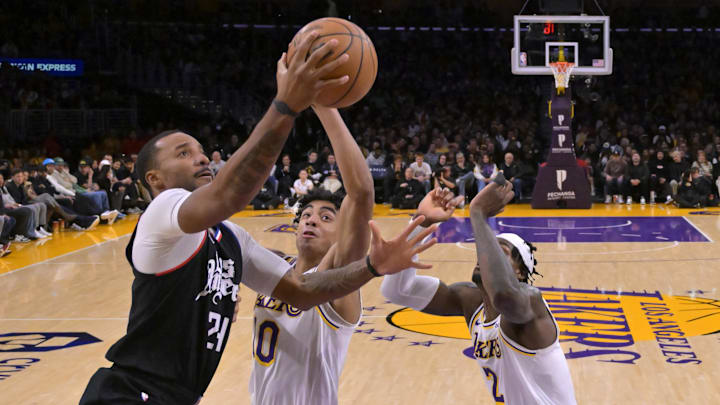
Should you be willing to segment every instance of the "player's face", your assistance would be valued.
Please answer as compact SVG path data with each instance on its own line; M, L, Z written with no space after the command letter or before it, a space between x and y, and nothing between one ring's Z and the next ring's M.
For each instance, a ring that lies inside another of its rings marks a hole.
M199 187L209 184L213 179L212 171L208 167L209 161L200 144L195 138L184 133L179 132L167 136L157 141L156 146L158 150L156 156L157 162L156 169L148 171L146 178L152 187L162 190L173 188L181 188L192 191Z
M333 203L326 201L316 200L307 205L302 212L300 218L296 235L296 243L298 250L301 254L309 249L318 254L325 254L336 240L336 223L337 211Z

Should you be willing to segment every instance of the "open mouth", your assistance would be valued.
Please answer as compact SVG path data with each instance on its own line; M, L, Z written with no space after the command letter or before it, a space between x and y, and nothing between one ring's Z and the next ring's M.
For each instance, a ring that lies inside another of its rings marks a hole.
M311 231L305 231L302 233L302 237L307 239L316 238L317 238L317 236L315 232Z
M212 172L208 169L206 169L197 174L196 175L197 178L205 178L212 179Z

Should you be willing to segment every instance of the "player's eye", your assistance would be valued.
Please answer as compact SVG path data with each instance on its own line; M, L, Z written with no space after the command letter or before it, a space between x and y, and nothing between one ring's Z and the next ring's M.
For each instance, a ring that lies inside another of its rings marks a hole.
M181 151L180 153L179 151L178 157L185 157L189 156L189 153L186 151Z

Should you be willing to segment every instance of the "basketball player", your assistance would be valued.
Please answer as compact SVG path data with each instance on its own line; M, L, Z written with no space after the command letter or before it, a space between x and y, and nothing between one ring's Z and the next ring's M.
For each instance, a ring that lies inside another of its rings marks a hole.
M493 182L479 193L471 202L470 211L477 253L477 264L472 274L473 283L461 282L448 286L437 278L417 275L412 268L384 279L381 289L384 296L394 303L407 306L426 313L438 315L463 315L468 324L474 347L474 355L483 371L482 378L496 403L519 404L576 404L573 386L566 360L559 344L559 328L539 290L531 285L536 263L532 252L537 249L515 234L506 233L495 235L486 220L500 212L514 196L511 183L501 186ZM424 225L446 221L459 201L448 198L447 191L435 190L422 201L416 213L426 216Z
M253 344L254 363L250 381L251 403L267 405L308 404L321 405L337 404L338 384L351 338L362 313L360 291L355 291L347 296L322 304L309 311L302 311L284 302L259 294L254 311L255 326ZM328 191L315 189L301 199L296 219L298 226L296 234L297 260L291 271L299 277L308 273L325 273L332 267L341 267L364 257L370 241L370 230L365 224L371 219L374 205L374 187L372 178L362 153L337 110L313 106L329 138L334 151L347 195L343 198Z
M260 293L273 296L303 310L346 295L358 289L373 277L402 269L403 262L410 266L412 254L418 250L407 238L411 227L397 239L387 242L379 238L373 240L370 256L336 270L301 276L288 271L288 264L257 244L243 229L225 220L245 207L262 186L290 131L295 116L311 104L322 88L346 82L348 77L324 81L320 78L348 59L344 56L320 68L315 68L323 56L338 44L333 39L304 61L297 57L288 67L284 56L278 61L276 98L245 144L233 154L215 180L209 168L209 161L196 139L179 131L166 131L152 138L139 153L137 167L139 176L154 198L140 219L126 249L126 255L133 272L132 303L126 335L112 346L105 357L114 363L111 368L101 368L92 376L80 404L196 404L212 379L227 341L241 283ZM305 54L316 36L313 32L300 46L301 53Z

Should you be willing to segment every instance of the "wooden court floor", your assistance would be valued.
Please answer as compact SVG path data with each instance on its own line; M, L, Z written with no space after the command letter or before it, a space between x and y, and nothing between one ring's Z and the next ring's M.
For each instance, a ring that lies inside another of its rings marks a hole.
M497 223L533 233L539 239L538 268L543 275L537 282L560 324L562 344L568 361L579 404L720 404L720 332L720 239L720 210L693 211L655 206L599 206L587 211L534 211L525 206L510 206ZM42 244L14 245L14 254L0 261L0 404L76 404L89 378L97 368L108 365L103 354L122 335L127 324L132 276L123 253L137 217L84 233L65 232ZM353 338L340 384L340 404L492 404L483 382L484 375L475 362L463 353L471 344L462 319L425 316L386 302L379 293L379 279L363 287L364 319ZM239 321L233 326L224 357L202 404L248 404L248 381L251 369L251 336L253 292L243 288ZM455 228L445 230L447 239L420 256L435 266L427 272L450 282L469 280L474 260L473 244L461 238L462 217ZM296 252L288 214L248 211L232 218L264 245L289 252ZM407 223L408 213L379 206L376 213L384 235L394 235ZM595 218L600 225L585 225L581 217ZM605 238L611 242L587 241L582 238Z

